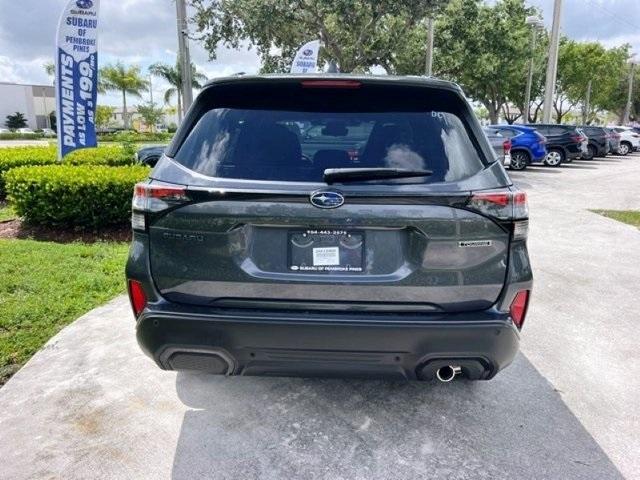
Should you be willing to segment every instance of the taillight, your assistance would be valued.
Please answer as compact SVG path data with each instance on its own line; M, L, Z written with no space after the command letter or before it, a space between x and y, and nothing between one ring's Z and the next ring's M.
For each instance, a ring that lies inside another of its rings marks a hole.
M134 280L128 280L128 291L131 304L135 316L138 317L147 305L147 298L145 293L141 282Z
M526 315L530 296L530 290L522 290L517 293L512 302L510 308L510 314L513 321L516 326L520 329L522 328Z
M185 188L182 186L161 184L139 183L135 186L132 204L132 228L136 230L146 230L146 213L153 212L159 212L177 204L181 204L190 200Z
M527 238L528 234L528 217L529 215L527 197L526 193L522 191L509 191L503 192L486 191L482 192L477 192L472 195L467 203L467 207L481 213L499 220L512 222L512 238L515 240L523 240Z
M305 80L301 82L303 88L330 89L357 89L361 87L361 82L354 80Z
M510 153L511 147L512 149L512 144L510 139L508 139L503 142L503 146L505 155Z
M528 211L527 196L525 192L521 191L512 191L500 192L486 191L484 192L477 192L472 195L467 204L468 207L490 216L503 220L519 220L528 218Z
M570 137L572 142L577 143L582 143L584 139L585 138L580 135L571 135Z

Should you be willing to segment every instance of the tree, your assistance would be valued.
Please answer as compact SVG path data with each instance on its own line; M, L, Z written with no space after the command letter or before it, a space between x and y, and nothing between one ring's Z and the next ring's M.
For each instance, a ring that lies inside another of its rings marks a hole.
M46 62L43 66L44 69L47 75L51 77L55 76L55 64L52 62Z
M436 19L434 57L434 72L437 76L460 83L467 95L483 104L487 110L492 123L497 122L499 113L510 100L519 106L524 104L523 93L525 89L527 67L530 56L530 29L525 22L526 17L537 13L536 9L525 5L524 0L498 0L491 6L479 0L451 0ZM424 44L421 35L427 35L416 29L403 44L398 55L400 73L422 73L424 69Z
M212 59L216 58L216 51L219 44L236 49L245 42L256 48L261 58L263 72L283 72L288 70L298 48L307 41L320 38L324 46L320 52L320 63L336 62L342 72L367 71L375 65L382 66L389 73L393 73L395 66L394 56L406 39L407 33L416 28L428 15L433 15L435 8L446 2L442 0L273 0L266 2L262 0L192 0L195 10L194 20L202 40Z
M116 107L102 105L98 105L96 109L95 116L95 124L98 129L107 128L112 122L113 115Z
M624 102L616 92L627 71L626 64L629 57L629 45L608 49L598 42L578 42L564 37L560 44L558 63L558 79L554 107L557 122L560 123L569 111L580 105L582 106L582 120L585 124L590 122L597 110L611 108L616 109L623 108L626 100L626 88ZM591 92L588 113L586 109L586 98L590 82Z
M124 128L129 129L129 119L127 111L127 94L140 97L142 92L148 87L148 83L141 75L141 71L139 66L131 66L127 67L119 61L114 65L108 65L100 69L99 89L102 91L117 91L122 93L123 116Z
M27 126L27 122L25 116L20 112L16 112L12 115L7 115L6 117L5 126L10 129L13 130L20 128L23 128Z
M155 63L149 67L150 73L163 79L168 82L171 86L165 93L164 99L166 104L169 104L173 95L177 96L178 112L179 121L182 121L182 97L183 83L182 68L180 59L178 59L175 66L159 63ZM201 73L197 72L195 65L191 63L192 77L192 88L202 88L202 83L207 80L206 76Z
M151 131L155 131L155 125L159 123L163 120L164 116L164 111L162 108L156 107L156 104L152 102L147 102L149 103L138 105L136 109L141 116L146 126L150 127Z

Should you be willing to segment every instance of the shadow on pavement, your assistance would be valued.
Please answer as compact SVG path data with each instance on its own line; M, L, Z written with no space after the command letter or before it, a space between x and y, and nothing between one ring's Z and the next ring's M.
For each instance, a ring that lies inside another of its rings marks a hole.
M573 163L569 164L564 164L559 168L568 169L593 169L591 170L597 169L597 164L595 164L591 162L590 161L588 165L583 163L581 164L577 164Z
M225 377L180 373L176 382L177 392L182 402L192 409L185 414L173 464L173 478L285 479L470 478L618 479L622 477L611 461L565 405L561 397L524 356L519 355L513 365L489 382L458 381L448 384L401 383L356 380Z
M540 173L561 173L561 171L557 169L559 168L548 167L540 165L533 166L529 165L526 170L523 171L523 173L531 172Z

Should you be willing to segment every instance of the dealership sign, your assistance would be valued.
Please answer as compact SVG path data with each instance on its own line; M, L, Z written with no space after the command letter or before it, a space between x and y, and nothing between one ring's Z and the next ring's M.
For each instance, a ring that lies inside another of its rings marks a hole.
M96 146L95 117L97 94L97 77L98 73L97 42L99 0L70 0L61 15L56 38L56 115L60 158L76 149Z
M296 54L289 73L315 73L317 68L318 54L320 46L320 40L316 40L307 43L300 48Z

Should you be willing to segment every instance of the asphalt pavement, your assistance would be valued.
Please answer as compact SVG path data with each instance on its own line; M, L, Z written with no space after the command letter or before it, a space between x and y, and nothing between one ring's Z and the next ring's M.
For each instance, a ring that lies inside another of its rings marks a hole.
M530 250L535 276L534 294L522 338L521 353L510 367L489 382L415 383L351 380L224 377L161 371L139 351L134 338L134 323L126 297L120 297L80 318L57 335L0 390L0 479L200 479L564 479L640 479L640 352L637 339L640 272L640 233L638 229L592 213L590 209L640 209L640 154L578 162L556 169L537 167L512 175L515 182L529 193L531 212Z

